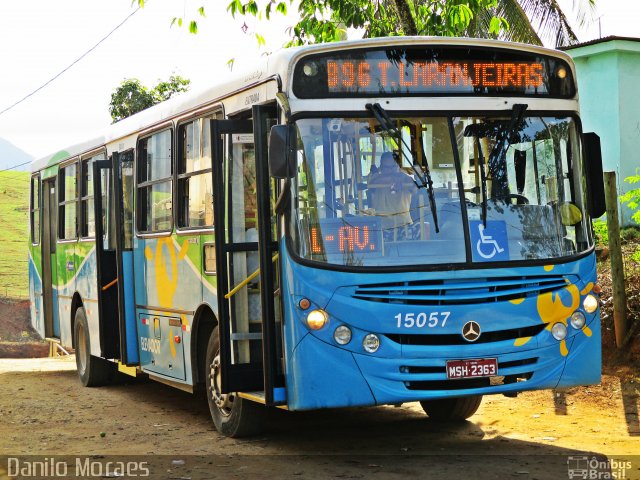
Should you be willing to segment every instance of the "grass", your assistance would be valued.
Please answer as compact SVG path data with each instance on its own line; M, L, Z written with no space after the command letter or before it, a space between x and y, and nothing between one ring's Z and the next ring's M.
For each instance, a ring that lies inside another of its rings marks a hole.
M0 298L14 298L21 299L28 298L28 226L29 184L30 176L28 172L6 171L0 173Z

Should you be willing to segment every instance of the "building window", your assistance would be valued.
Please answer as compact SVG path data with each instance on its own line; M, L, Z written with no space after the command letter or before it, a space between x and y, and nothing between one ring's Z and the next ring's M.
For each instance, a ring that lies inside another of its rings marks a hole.
M39 175L31 178L31 193L30 216L30 222L31 238L32 244L37 245L40 241L40 179Z
M140 141L138 145L138 193L137 197L138 203L138 231L144 233L167 232L171 231L172 227L172 134L171 130L165 130Z
M93 173L93 166L95 161L104 160L105 156L104 153L101 153L85 159L81 163L81 174L80 193L81 191L80 206L81 210L80 217L80 233L82 238L95 238L95 232L94 194ZM107 192L103 190L103 205L105 205Z
M203 228L213 226L214 217L213 212L212 161L210 130L210 117L199 119L181 126L179 131L180 147L178 161L178 228Z
M77 238L77 199L78 195L77 180L77 164L73 163L61 169L59 176L59 227L58 236L60 240L67 240Z

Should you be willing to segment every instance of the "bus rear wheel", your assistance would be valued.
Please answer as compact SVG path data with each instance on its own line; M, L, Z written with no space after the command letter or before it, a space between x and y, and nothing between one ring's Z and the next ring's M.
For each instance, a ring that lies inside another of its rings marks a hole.
M265 412L265 408L261 405L240 397L233 393L221 394L221 364L219 334L217 326L212 333L208 343L206 357L207 373L205 381L209 408L216 430L226 436L236 438L259 434L262 430Z
M421 401L420 404L431 420L438 421L462 421L467 419L473 415L478 409L482 400L482 395L470 396Z
M90 337L86 315L84 309L81 307L76 310L74 329L74 342L78 375L83 386L88 387L92 387L101 386L110 383L115 373L115 364L101 358L90 355L91 350Z

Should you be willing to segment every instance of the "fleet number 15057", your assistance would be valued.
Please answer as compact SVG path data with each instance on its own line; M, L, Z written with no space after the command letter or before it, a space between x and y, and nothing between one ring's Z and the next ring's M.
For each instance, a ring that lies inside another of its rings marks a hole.
M424 312L418 313L404 313L406 314L399 313L394 317L397 321L397 328L411 328L415 327L420 328L429 327L427 328L444 327L450 315L450 312L432 312L428 314Z

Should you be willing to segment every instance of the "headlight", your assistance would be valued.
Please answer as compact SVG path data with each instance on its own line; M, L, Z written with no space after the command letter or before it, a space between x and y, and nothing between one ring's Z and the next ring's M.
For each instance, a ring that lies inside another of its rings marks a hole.
M363 343L363 347L366 352L370 353L374 353L378 350L380 345L380 341L378 336L374 334L369 334L364 337Z
M587 313L592 313L596 311L599 305L598 299L593 295L589 294L588 294L583 301L583 307Z
M585 325L586 321L586 319L583 313L579 311L575 311L572 315L570 319L570 322L572 326L576 329L580 329Z
M326 312L320 309L316 309L311 311L307 316L307 325L313 330L318 330L322 328L326 324L328 320L328 316Z
M352 337L352 333L350 329L346 325L341 325L335 329L334 334L334 339L337 343L341 345L345 345L349 343Z
M565 324L561 323L555 323L552 327L551 332L554 338L559 341L563 340L566 337L567 333L567 328Z

